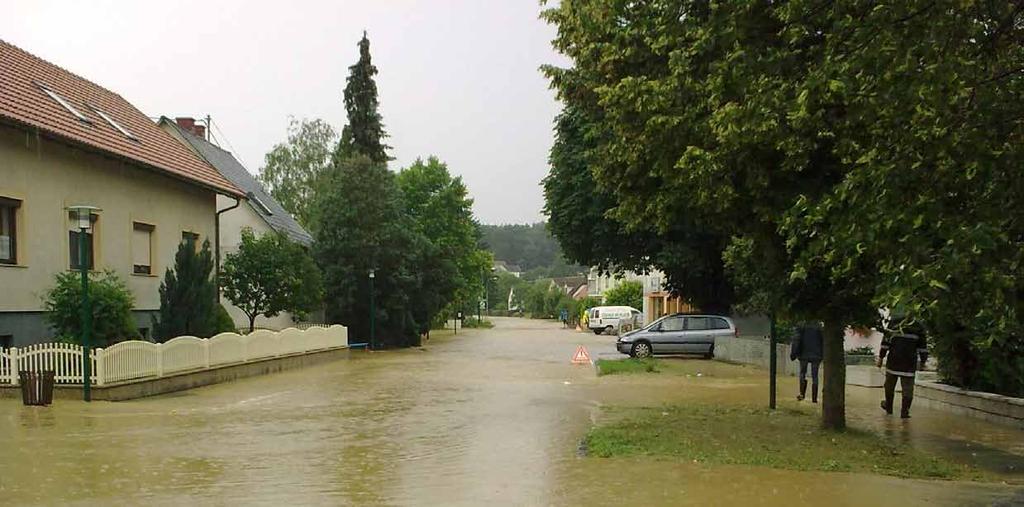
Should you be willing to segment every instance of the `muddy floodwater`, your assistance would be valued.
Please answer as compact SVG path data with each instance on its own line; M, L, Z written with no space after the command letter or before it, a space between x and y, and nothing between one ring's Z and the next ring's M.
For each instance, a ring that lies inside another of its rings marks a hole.
M909 424L879 416L876 390L849 388L850 424L874 429L960 461L978 464L1005 478L1008 484L913 480L858 474L800 472L751 467L710 467L664 458L603 459L580 456L579 441L608 405L653 405L685 401L763 402L767 394L764 371L704 360L707 375L681 385L677 379L656 375L597 377L592 368L568 363L577 344L586 345L594 357L615 357L613 338L565 331L556 324L518 319L495 319L497 328L435 337L421 349L379 353L354 352L349 360L131 402L88 404L58 400L52 408L26 408L12 400L0 400L0 505L824 505L1024 505L1020 484L1024 483L1024 432L917 407ZM792 379L782 379L779 392L786 396L794 389Z

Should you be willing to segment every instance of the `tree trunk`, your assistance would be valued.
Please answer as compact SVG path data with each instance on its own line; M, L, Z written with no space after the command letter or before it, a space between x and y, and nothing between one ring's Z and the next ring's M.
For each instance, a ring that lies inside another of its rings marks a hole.
M256 316L256 314L254 314L249 316L249 320L250 324L249 329L249 334L253 333L254 331L254 324Z
M838 430L846 429L845 414L845 361L843 328L838 319L830 318L824 322L824 347L822 403L822 425L825 429Z

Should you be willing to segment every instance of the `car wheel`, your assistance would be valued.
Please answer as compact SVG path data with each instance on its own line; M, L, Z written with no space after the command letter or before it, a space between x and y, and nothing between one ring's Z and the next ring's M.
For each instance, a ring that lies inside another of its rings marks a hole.
M714 345L712 344L708 351L704 356L705 359L713 359L714 357Z
M614 328L611 326L606 326L603 331L604 333L609 334L614 334Z
M593 331L595 335L601 335L604 330L601 328L591 330Z
M634 344L631 350L631 357L641 359L652 357L653 353L650 343L643 341Z

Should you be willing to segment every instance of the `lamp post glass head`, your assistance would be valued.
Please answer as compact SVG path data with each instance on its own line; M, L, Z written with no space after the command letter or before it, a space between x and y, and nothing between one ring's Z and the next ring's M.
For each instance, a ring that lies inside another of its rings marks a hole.
M374 279L375 277L375 271L374 269L370 269L369 272L369 277L370 279Z
M74 213L78 221L78 227L82 230L88 230L91 226L91 215L95 212L100 211L100 208L87 205L73 205L66 208L70 211Z

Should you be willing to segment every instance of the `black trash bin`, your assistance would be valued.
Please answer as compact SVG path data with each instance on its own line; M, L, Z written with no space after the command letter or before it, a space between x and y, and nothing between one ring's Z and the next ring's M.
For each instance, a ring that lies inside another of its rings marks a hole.
M55 377L55 371L21 371L19 377L23 402L27 406L47 406L52 403Z

